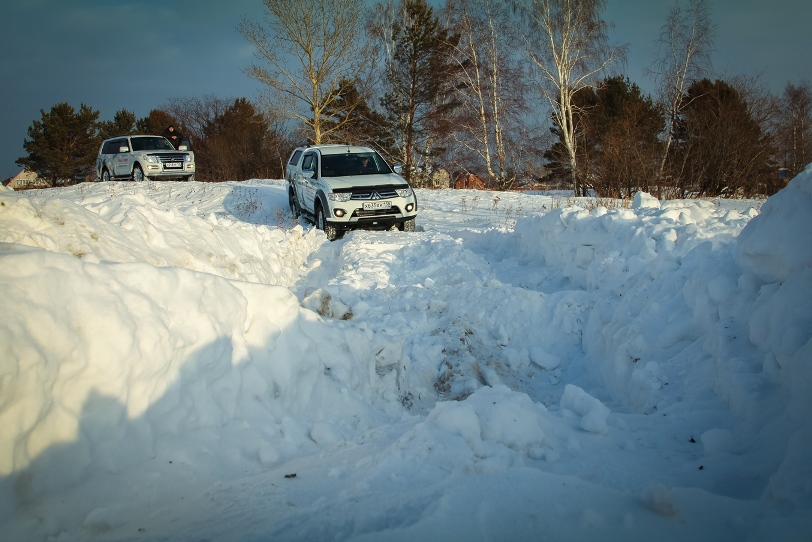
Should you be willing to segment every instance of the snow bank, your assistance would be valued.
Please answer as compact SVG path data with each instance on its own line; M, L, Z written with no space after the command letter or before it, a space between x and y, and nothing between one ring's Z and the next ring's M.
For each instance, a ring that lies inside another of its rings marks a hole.
M311 251L325 241L312 230L307 236L300 226L287 230L266 225L275 221L265 214L261 216L268 222L258 225L245 221L264 207L271 207L275 202L262 203L263 189L230 184L174 183L175 189L158 191L155 183L156 190L141 190L129 183L112 183L88 187L84 184L56 191L34 191L4 194L0 232L0 242L16 243L74 255L79 258L91 257L110 262L142 262L161 267L178 267L243 281L288 286L300 277L299 269Z
M806 170L765 203L759 216L752 209L744 213L722 209L707 201L660 202L639 193L630 209L559 209L546 215L518 220L516 231L524 257L549 269L560 269L573 287L585 291L581 301L592 307L583 329L583 346L589 365L615 401L638 412L652 413L688 399L698 400L710 390L723 399L738 414L749 420L748 431L762 434L744 446L744 435L731 435L719 427L702 435L708 451L760 450L762 476L772 475L769 490L771 497L812 504L812 470L807 452L812 448L812 425L806 420L812 407L812 219L812 168ZM575 402L569 385L561 406Z
M71 256L5 246L0 261L0 313L14 316L0 323L0 343L3 379L0 424L9 429L0 435L0 474L5 477L5 503L12 492L21 503L81 480L93 468L115 473L160 454L178 435L189 439L214 428L232 436L231 446L239 457L289 458L309 443L310 429L318 442L374 425L381 415L371 408L379 395L370 353L356 357L343 334L303 308L287 289L226 280L220 277L174 268L158 268L143 264L90 263ZM318 422L331 422L337 429L334 434L323 438L325 426L313 426Z
M781 191L766 202L760 216L752 220L739 237L737 256L744 273L743 280L748 280L758 291L752 306L752 317L749 323L749 339L762 353L764 371L780 382L788 394L788 414L798 427L790 437L784 461L770 482L769 492L773 497L812 505L812 464L809 453L812 448L812 423L809 418L812 405L812 281L812 164Z
M738 243L738 258L742 267L766 283L784 282L793 272L812 267L812 206L812 163L807 168L790 182L787 187L772 197L763 205L761 212L741 234Z
M91 196L82 201L11 193L0 197L0 314L5 315L0 324L0 426L0 509L5 511L86 479L94 471L117 473L156 457L178 453L177 438L185 441L186 463L202 465L215 431L229 437L233 466L248 461L267 466L290 458L315 445L336 442L379 423L386 405L376 407L388 390L374 370L375 357L358 331L343 331L326 324L318 315L300 306L295 294L273 283L289 283L299 275L311 249L325 240L298 227L289 230L235 223L234 218L201 218L140 194L108 198Z
M579 208L557 209L545 215L520 219L516 226L519 250L526 259L538 262L546 269L559 270L571 285L554 287L568 291L566 300L588 307L579 330L583 335L582 344L594 371L600 375L613 398L639 411L650 412L663 398L660 390L680 374L669 370L668 361L700 338L710 325L728 316L728 306L737 286L737 273L729 246L755 213L752 209L743 214L719 208L709 201L673 201L660 203L649 195L637 194L631 208L596 208L590 212Z

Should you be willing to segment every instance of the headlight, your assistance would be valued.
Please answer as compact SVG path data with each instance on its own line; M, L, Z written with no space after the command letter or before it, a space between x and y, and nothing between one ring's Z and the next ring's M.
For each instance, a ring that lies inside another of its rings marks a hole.
M332 193L328 194L328 198L332 201L345 202L350 200L352 195L350 192L344 192L342 193Z
M159 161L157 157L158 156L150 155L144 155L144 157L148 163L158 163Z
M187 154L188 155L184 155L184 162L190 163L192 160L191 156Z
M412 190L409 186L409 188L403 189L397 189L396 191L399 197L406 198L412 195Z

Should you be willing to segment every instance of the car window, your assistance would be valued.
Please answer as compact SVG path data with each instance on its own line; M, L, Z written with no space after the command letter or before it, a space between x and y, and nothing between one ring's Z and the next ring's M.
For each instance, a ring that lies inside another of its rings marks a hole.
M366 152L364 153L347 153L327 155L323 156L322 161L322 176L327 177L337 177L376 174L387 174L392 172L382 157L375 152Z
M317 165L318 163L317 156L314 152L309 154L306 154L303 160L302 166L302 170L312 169L315 173L317 170Z
M142 137L132 138L132 151L138 151L163 150L175 150L169 141L162 137L156 137Z
M289 162L289 165L291 165L295 166L298 162L300 157L301 157L302 151L300 150L296 150L293 154Z
M102 150L102 154L118 154L118 149L121 143L121 140L111 140L106 142L105 142Z

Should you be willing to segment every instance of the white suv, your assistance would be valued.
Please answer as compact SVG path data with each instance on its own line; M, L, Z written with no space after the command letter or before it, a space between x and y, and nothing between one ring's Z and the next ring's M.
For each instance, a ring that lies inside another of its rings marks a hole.
M194 180L195 168L194 152L188 150L186 145L181 144L177 151L167 139L161 136L141 135L133 135L108 139L103 142L97 157L96 172L100 180L129 179L136 181L161 178L175 178L183 180Z
M400 175L400 166L394 166L394 172L378 153L367 147L343 145L318 145L307 147L299 147L293 151L286 168L290 207L294 216L305 215L333 241L345 231L358 228L373 229L399 229L403 231L414 231L417 208L416 196L410 186Z

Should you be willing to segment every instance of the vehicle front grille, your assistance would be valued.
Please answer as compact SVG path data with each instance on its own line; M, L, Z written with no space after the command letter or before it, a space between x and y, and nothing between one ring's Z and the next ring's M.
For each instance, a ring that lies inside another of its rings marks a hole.
M353 200L365 200L386 199L397 198L397 190L389 188L382 189L370 188L372 189L357 190L353 191L351 198Z
M175 162L184 162L186 158L187 154L156 154L157 157L160 163Z
M364 218L382 216L397 214L400 214L400 210L398 206L393 206L388 209L366 210L362 209L358 209L353 212L352 217L359 218Z

